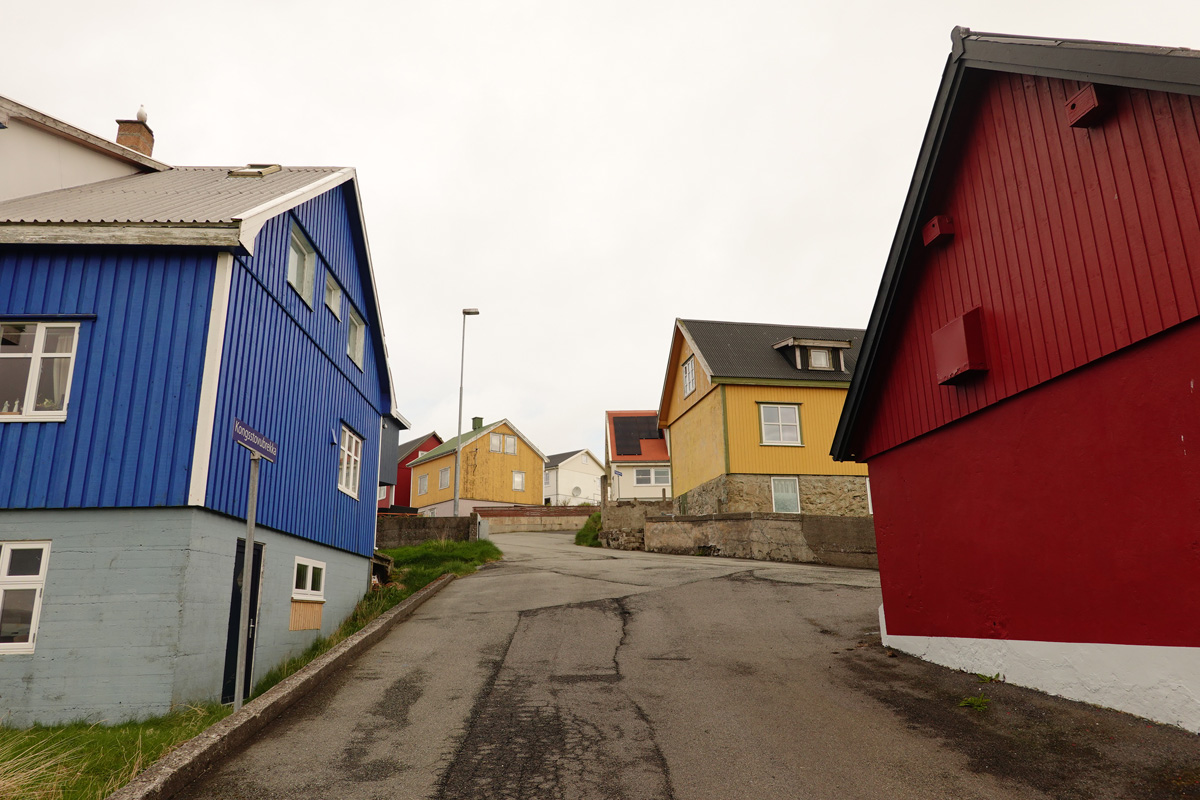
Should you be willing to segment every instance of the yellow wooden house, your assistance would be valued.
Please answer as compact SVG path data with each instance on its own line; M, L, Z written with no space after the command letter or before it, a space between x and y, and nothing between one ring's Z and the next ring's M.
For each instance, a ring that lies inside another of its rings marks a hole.
M485 425L481 416L472 420L472 430L449 440L411 463L411 503L422 516L451 516L453 512L455 450L458 440L462 440L460 470L459 515L467 515L475 508L488 506L541 505L545 455L507 419Z
M796 513L835 516L867 516L871 510L865 466L831 459L830 449L862 339L863 330L676 319L659 408L659 425L666 433L677 513L687 515L751 512Z

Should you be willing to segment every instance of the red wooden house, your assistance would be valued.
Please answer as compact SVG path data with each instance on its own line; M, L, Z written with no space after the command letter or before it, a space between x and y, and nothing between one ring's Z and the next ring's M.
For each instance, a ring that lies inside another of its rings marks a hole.
M398 451L398 462L395 486L379 487L387 492L378 501L378 508L385 509L394 507L411 508L411 469L409 465L422 455L431 451L442 444L443 440L435 431L400 445Z
M1187 50L975 33L959 28L940 86L833 447L835 458L869 463L883 595L881 618L886 644L960 669L1005 674L1010 681L1200 730L1200 207L1200 53Z

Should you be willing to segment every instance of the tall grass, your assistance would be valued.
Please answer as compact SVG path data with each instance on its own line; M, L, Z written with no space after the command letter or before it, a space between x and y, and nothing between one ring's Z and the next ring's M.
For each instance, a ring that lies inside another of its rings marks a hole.
M601 518L601 512L598 511L591 514L586 521L583 527L577 533L575 537L575 544L579 546L596 547L602 546L598 539L598 535L602 525Z

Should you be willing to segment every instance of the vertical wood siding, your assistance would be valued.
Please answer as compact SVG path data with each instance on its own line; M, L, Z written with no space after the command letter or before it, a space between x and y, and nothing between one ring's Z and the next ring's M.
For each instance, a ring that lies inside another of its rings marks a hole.
M864 459L1197 316L1200 274L1200 99L1151 91L1106 87L1110 113L1092 128L1069 128L1063 105L1082 85L1073 81L983 72L974 78L977 105L960 102L961 116L948 139L961 143L956 155L943 155L921 222L938 213L953 216L956 234L946 246L923 248L917 241L904 268L906 285L877 361L880 366L872 420L856 452ZM937 385L929 334L974 306L982 306L988 373L961 388Z
M711 392L713 387L698 358L694 360L695 390L685 397L682 370L683 364L694 355L692 349L676 327L672 344L671 372L667 379L672 381L671 391L659 425L664 427L668 426L685 414Z
M186 504L199 389L215 262L215 255L167 248L5 248L0 251L0 318L11 315L95 314L81 322L66 422L0 423L0 462L7 466L0 484L0 508L48 508L177 506Z
M314 305L311 309L287 282L287 260L292 213L269 220L258 236L255 256L235 258L206 505L227 514L245 517L249 466L247 451L232 442L231 426L235 415L279 444L280 455L276 463L263 463L257 515L260 524L365 556L373 551L380 426L386 391L380 379L382 354L378 351L377 321L366 312L365 267L355 250L353 232L340 187L300 206L294 214L319 253ZM356 366L347 355L349 313L344 309L340 320L324 306L325 276L330 270L338 278L346 302L353 302L369 329L363 368ZM339 439L343 422L364 439L358 500L338 490Z
M517 454L497 453L489 451L489 436L485 436L462 448L460 497L481 500L538 505L542 504L544 460L517 436ZM513 471L525 472L525 489L520 492L512 489ZM508 425L500 425L492 431L504 435L516 435ZM452 499L452 486L449 492Z
M778 387L725 385L725 394L730 456L730 473L744 474L807 475L867 475L867 466L852 462L835 462L830 455L833 437L847 391L842 388ZM803 447L763 445L761 441L759 403L798 403Z

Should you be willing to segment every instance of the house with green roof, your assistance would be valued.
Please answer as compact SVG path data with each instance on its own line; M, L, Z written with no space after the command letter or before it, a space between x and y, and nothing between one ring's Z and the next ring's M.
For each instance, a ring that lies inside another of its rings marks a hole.
M546 455L505 418L485 425L482 417L474 417L471 431L449 440L411 463L411 503L422 516L448 516L453 514L455 461L457 450L459 462L459 514L465 515L482 506L542 505L543 472L546 462Z

